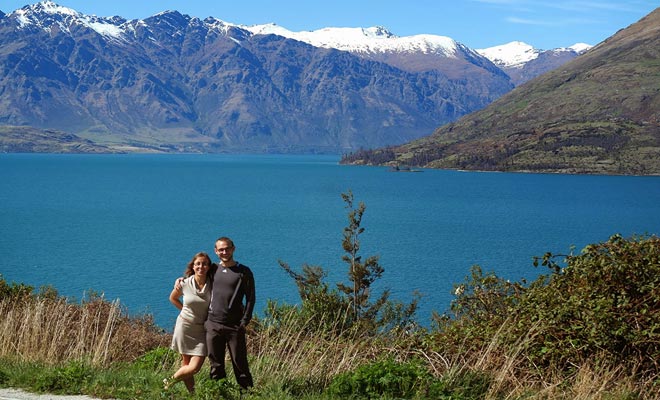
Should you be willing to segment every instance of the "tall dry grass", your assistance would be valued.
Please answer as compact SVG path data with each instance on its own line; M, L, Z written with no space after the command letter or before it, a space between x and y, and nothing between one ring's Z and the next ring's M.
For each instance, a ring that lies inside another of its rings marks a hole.
M0 357L12 358L23 361L51 364L72 360L85 360L95 365L106 365L113 361L129 361L156 347L168 344L170 339L155 326L149 317L130 318L117 301L110 302L98 297L76 305L62 298L18 297L6 297L0 300L0 315L4 316L0 321Z
M310 319L301 323L299 315L292 310L281 317L276 325L262 325L249 338L250 352L254 357L253 367L255 376L268 377L269 381L282 382L312 382L321 386L327 385L335 375L352 369L374 358L384 350L376 347L373 341L364 340L357 335L330 335L317 329L320 326L328 326L317 320Z
M465 350L457 349L449 353L441 353L402 335L397 339L365 338L356 334L352 336L331 336L315 331L314 326L324 325L312 320L301 323L294 311L281 318L276 326L263 326L251 332L249 339L253 373L257 380L281 383L297 382L322 388L327 386L337 374L354 370L359 366L384 357L390 357L400 362L423 359L428 370L435 378L461 385L466 374L475 373L489 377L489 385L483 399L545 399L549 400L568 399L590 400L603 399L658 399L660 394L651 382L641 382L634 372L602 361L598 363L588 360L576 364L574 372L561 371L531 367L525 358L525 351L528 345L540 332L537 326L530 327L528 332L514 345L502 346L502 338L509 329L513 329L513 318L502 325L496 336L480 349Z

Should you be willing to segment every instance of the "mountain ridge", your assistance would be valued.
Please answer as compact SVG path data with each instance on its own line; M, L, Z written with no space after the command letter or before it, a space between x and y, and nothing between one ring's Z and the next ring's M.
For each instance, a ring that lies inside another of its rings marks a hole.
M88 16L46 0L8 14L0 21L0 89L5 94L0 103L0 124L67 131L105 145L128 143L150 149L161 143L163 151L342 152L361 147L400 143L427 134L440 125L486 105L513 88L509 78L486 59L475 54L465 59L445 59L437 68L404 68L405 60L375 60L330 48L318 48L302 42L276 35L259 35L212 17L203 20L173 11L163 12L143 20Z
M109 17L88 16L49 0L24 7L0 18L0 90L6 95L0 100L0 124L58 130L72 133L105 146L157 148L167 151L333 152L341 153L360 148L400 144L428 134L439 126L486 106L515 87L510 77L487 58L449 38L418 34L415 39L397 37L382 27L361 29L362 34L399 43L395 50L374 52L339 50L332 47L317 47L305 42L263 31L257 34L242 26L209 17L204 20L169 10L142 20L127 20L119 16Z

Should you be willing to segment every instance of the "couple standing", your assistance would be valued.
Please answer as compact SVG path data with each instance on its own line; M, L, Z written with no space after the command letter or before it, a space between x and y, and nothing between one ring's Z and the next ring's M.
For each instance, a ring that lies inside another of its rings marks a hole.
M190 392L194 392L194 375L200 370L207 354L210 362L210 377L215 380L225 379L225 348L228 347L236 380L244 390L254 385L248 364L245 328L250 321L255 303L255 288L253 274L249 268L233 259L235 248L233 241L227 237L221 237L215 241L215 251L220 261L219 265L213 264L207 253L197 253L189 263L185 272L186 278L178 278L169 300L181 311L175 325L171 348L182 355L181 366L172 377L164 380L164 385L166 389L178 381L183 381Z

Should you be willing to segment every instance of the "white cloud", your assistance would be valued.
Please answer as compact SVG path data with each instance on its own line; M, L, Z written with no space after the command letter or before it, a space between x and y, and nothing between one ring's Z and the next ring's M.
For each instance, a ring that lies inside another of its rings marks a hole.
M543 20L538 20L528 19L516 17L507 17L505 21L516 24L528 25L543 26L552 26L556 24L554 23L549 21Z
M602 11L637 12L641 9L646 9L653 1L641 0L617 1L596 1L592 0L584 1L564 0L550 1L544 0L540 1L534 0L470 0L473 2L487 4L497 6L504 8L508 6L518 10L523 8L532 12L542 13L544 9L551 9L586 13Z

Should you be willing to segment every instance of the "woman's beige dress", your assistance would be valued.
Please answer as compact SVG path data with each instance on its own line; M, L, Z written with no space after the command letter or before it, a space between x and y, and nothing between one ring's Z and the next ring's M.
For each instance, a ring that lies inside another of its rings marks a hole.
M196 356L207 356L207 351L204 324L207 316L209 303L211 296L211 286L208 280L204 287L199 290L194 280L194 276L190 276L184 280L182 284L183 302L183 307L177 318L173 334L171 348L181 354Z

